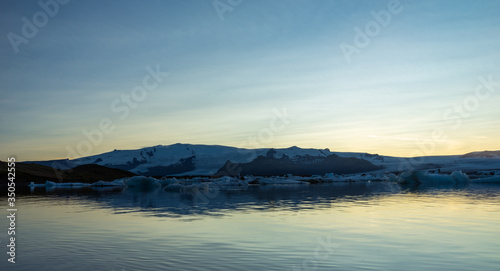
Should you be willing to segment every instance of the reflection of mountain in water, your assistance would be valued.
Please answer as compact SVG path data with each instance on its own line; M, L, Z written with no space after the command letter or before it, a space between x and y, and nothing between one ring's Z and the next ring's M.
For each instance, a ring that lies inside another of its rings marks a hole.
M358 183L321 184L315 185L284 185L262 186L250 186L245 190L211 188L205 191L187 192L170 192L159 189L150 191L143 191L130 189L96 190L89 188L78 190L56 190L45 193L43 188L36 188L31 194L49 195L59 197L69 197L73 200L80 200L89 205L112 209L117 213L141 212L154 216L179 216L202 215L223 215L235 210L242 211L251 209L268 210L283 210L296 211L315 208L329 208L342 205L346 201L367 203L367 201L395 193L409 193L425 193L434 190L470 190L479 191L483 197L492 191L500 192L500 185L477 185L437 187L400 186L396 184L381 182L362 182Z
M55 189L45 193L44 188L35 188L31 194L48 194L58 197L70 197L75 200L83 200L92 205L98 204L102 207L114 209L118 212L148 212L152 215L159 216L173 216L193 214L205 214L210 215L220 214L227 210L262 209L262 210L276 208L292 210L298 210L305 208L330 207L332 202L339 201L352 200L358 197L371 197L385 193L400 192L399 185L382 182L359 183L324 184L312 185L287 185L249 186L244 190L219 188L210 186L207 191L179 192L172 192L159 189L148 191L143 191L136 189L126 188L122 190L118 188L110 188L110 190L98 190L91 188L84 188L76 190L64 189Z

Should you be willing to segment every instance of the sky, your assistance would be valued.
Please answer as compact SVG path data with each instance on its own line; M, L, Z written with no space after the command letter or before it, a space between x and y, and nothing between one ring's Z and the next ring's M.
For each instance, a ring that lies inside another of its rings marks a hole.
M78 1L57 0L23 1L1 0L0 8L0 161L14 155L18 161L76 158L119 149L130 149L178 143L221 145L249 148L296 146L346 152L365 152L407 157L426 155L448 155L487 150L500 150L500 15L500 1L440 1L382 0L372 1L236 0Z

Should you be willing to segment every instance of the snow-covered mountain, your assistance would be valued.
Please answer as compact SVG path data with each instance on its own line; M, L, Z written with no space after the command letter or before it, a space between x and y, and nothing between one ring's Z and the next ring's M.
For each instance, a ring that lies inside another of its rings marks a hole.
M500 158L500 151L484 151L480 152L473 152L463 155L462 158Z
M444 171L465 170L500 169L500 156L486 157L478 155L450 156L434 156L411 158L402 158L363 153L352 153L332 152L328 149L306 149L295 147L280 149L263 148L259 149L246 149L215 145L174 144L165 146L161 145L134 150L116 150L102 154L69 160L37 161L31 163L41 164L64 169L72 168L84 164L95 164L112 168L127 170L137 174L153 176L176 175L213 175L229 162L239 164L250 163L260 156L281 159L287 159L297 164L302 163L302 167L307 167L307 163L311 163L316 158L320 160L335 155L341 158L357 158L360 164L368 162L378 167L376 172L387 172L402 171L410 169L440 169Z
M65 169L85 164L96 164L112 168L116 168L130 171L137 174L150 175L213 175L228 161L236 163L245 163L250 162L259 156L266 155L270 149L246 149L215 145L202 145L180 144L166 145L161 145L134 150L116 150L102 154L69 160L39 161L29 162ZM305 149L295 147L284 149L275 149L274 157L280 158L284 155L292 159L296 159L303 156L326 157L332 154L329 150Z

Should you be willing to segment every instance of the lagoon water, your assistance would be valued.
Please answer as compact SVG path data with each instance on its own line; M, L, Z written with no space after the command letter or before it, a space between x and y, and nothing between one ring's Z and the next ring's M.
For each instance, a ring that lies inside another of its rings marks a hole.
M2 247L0 270L214 270L472 270L500 270L500 185L467 185L460 187L402 187L390 183L370 182L338 184L251 186L244 190L227 189L185 193L157 191L112 190L60 190L46 191L41 187L17 196L17 225L16 264L8 264L6 255L7 223L5 207L2 212L0 239ZM7 202L4 196L0 202Z

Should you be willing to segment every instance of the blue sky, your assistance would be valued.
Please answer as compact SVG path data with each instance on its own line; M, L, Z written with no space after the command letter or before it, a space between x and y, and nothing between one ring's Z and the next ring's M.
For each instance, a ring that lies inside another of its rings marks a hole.
M494 86L500 79L500 1L486 1L356 1L244 0L219 16L212 0L154 1L74 1L58 5L58 10L44 22L40 20L37 34L29 39L23 36L24 17L31 22L44 9L35 1L1 1L0 6L0 138L0 159L14 155L20 160L53 159L97 154L115 149L131 149L161 144L183 143L227 145L241 147L286 147L293 146L405 156L456 154L472 151L500 149L500 86ZM158 68L169 75L132 108L128 106L128 114L125 118L116 108L126 104L119 99L141 84L148 73L145 67ZM365 33L375 23L368 45L351 55L349 62L341 49L342 43L355 46L356 28ZM95 131L103 119L112 121L113 131L89 139L82 130ZM384 27L372 16L372 11L392 14L389 23ZM8 33L26 38L27 42L13 46ZM275 113L285 111L288 116L284 123ZM480 78L494 83L490 89L482 85ZM398 6L399 13L390 13L390 5Z

